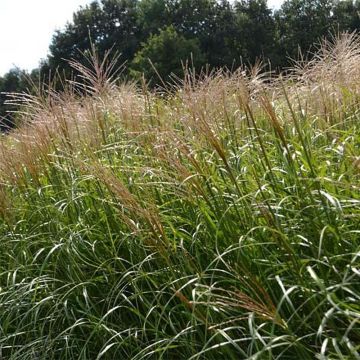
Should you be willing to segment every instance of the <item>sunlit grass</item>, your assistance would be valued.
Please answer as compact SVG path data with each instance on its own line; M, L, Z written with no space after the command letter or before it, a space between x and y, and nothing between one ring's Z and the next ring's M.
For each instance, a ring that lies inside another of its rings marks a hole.
M175 92L152 92L131 84L119 85L105 79L96 62L94 73L77 66L89 78L88 93L77 97L73 84L65 94L44 92L28 100L29 105L21 117L29 123L3 138L1 143L0 178L0 358L10 359L360 359L360 269L359 264L360 208L359 55L358 38L345 37L334 46L324 47L318 58L288 78L270 80L256 72L218 73L196 80L190 73ZM328 71L330 53L334 54L332 71Z

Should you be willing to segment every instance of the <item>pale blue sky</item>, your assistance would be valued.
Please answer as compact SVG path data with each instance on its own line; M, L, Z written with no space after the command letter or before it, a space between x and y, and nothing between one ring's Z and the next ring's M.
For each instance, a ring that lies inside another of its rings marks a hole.
M0 75L2 75L14 66L29 70L37 67L40 59L46 57L49 45L53 34L55 30L63 27L66 23L72 19L73 12L77 10L79 6L87 4L91 0L0 0Z
M30 70L38 66L40 59L46 58L50 41L55 30L63 28L67 21L71 21L72 15L80 6L91 2L91 0L0 0L0 76L15 66L23 69ZM269 8L279 7L283 0L269 0Z

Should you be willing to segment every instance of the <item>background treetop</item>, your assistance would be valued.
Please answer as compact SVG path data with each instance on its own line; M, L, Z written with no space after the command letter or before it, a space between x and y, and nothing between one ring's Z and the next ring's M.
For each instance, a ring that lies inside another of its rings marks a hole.
M151 63L156 64L158 72L166 81L171 74L181 75L183 68L183 62L191 57L199 70L203 66L210 68L225 67L234 69L243 63L252 64L259 58L272 64L272 70L279 71L289 65L289 59L297 59L300 48L305 55L319 39L332 33L347 31L357 31L360 27L360 0L286 0L278 11L272 11L265 0L97 0L75 12L72 21L67 24L64 29L54 33L49 49L49 56L33 75L49 81L49 74L61 73L66 77L72 76L72 71L68 64L67 60L71 59L83 61L83 52L89 48L92 40L101 58L109 48L120 54L118 66L126 62L126 70L123 76L137 78L142 72L153 86L157 82ZM0 79L0 91L23 91L22 85L16 79L7 81L15 75L13 71ZM0 115L5 116L5 108L3 95L0 99Z

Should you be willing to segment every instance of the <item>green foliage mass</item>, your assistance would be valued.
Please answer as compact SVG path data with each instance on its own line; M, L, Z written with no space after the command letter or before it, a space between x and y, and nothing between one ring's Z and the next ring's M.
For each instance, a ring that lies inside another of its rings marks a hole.
M128 79L133 77L138 78L139 72L143 72L153 87L160 80L155 78L150 62L140 60L149 46L154 47L154 37L165 33L171 25L178 35L179 43L176 50L168 57L169 66L165 60L150 59L157 64L157 71L167 80L171 72L181 75L179 63L184 55L188 55L189 46L194 48L193 62L200 66L206 63L207 69L225 67L234 70L243 64L253 64L259 59L272 64L272 70L279 71L291 65L290 59L297 59L300 51L308 57L313 56L307 51L315 51L314 45L323 37L328 37L337 32L360 30L360 0L286 0L278 11L269 10L266 0L97 0L75 11L72 21L54 34L49 49L50 56L39 66L40 77L47 83L55 78L58 72L65 78L75 77L79 82L78 73L69 67L67 60L72 59L83 63L83 53L89 50L91 41L96 46L98 53L103 57L109 48L120 54L117 67L124 63L131 65L124 68L123 77ZM1 97L0 116L5 116L5 108ZM56 85L59 90L63 87L63 81L59 81ZM160 58L162 55L152 52L151 56ZM22 91L20 84L15 90Z
M67 64L67 60L71 59L83 61L83 57L82 53L89 50L91 42L95 44L99 53L103 55L105 51L114 48L114 50L121 52L123 61L133 57L140 43L141 37L140 31L137 25L137 1L129 0L103 0L98 2L96 1L76 12L73 17L73 22L69 23L64 31L56 31L49 49L51 54L48 61L50 69L57 69L66 70L67 76L71 75Z
M332 1L324 0L313 0L309 1L295 0L286 0L276 15L280 34L279 44L292 58L296 58L298 53L299 49L308 50L318 41L319 35L324 35L333 30L337 30L332 28L335 24L332 20L334 4Z
M131 64L131 69L133 69L133 77L144 75L147 80L152 84L160 83L158 81L168 81L168 76L171 75L177 78L182 78L184 73L184 68L189 67L199 68L204 65L205 57L201 52L197 39L187 39L183 36L178 34L172 25L160 31L159 35L152 35L137 53Z
M8 94L13 93L18 93L28 91L29 84L26 80L27 74L19 69L12 69L2 77L0 77L0 131L6 131L15 126L15 119L11 113L15 108L9 103L9 99Z

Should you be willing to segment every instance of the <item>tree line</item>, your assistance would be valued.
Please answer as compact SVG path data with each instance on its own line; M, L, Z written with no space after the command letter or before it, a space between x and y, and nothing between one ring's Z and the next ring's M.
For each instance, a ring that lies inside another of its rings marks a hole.
M235 69L243 63L252 65L258 58L270 63L273 71L280 70L288 66L290 60L298 57L299 52L311 54L312 46L322 37L339 32L348 31L352 32L360 29L360 0L286 0L278 10L272 11L264 0L96 0L75 12L72 21L67 24L64 29L55 32L50 45L48 58L42 61L38 68L27 74L18 69L12 69L0 79L0 92L16 92L27 91L29 87L28 80L36 82L40 80L48 81L56 73L69 77L74 75L66 59L84 61L84 54L93 44L101 58L109 48L120 54L117 61L119 66L126 62L123 74L126 78L136 79L144 76L150 85L155 86L161 79L167 81L170 75L181 77L186 62L196 69L224 67ZM10 106L4 103L5 95L0 94L0 114L4 126L11 125L11 116L7 113Z

